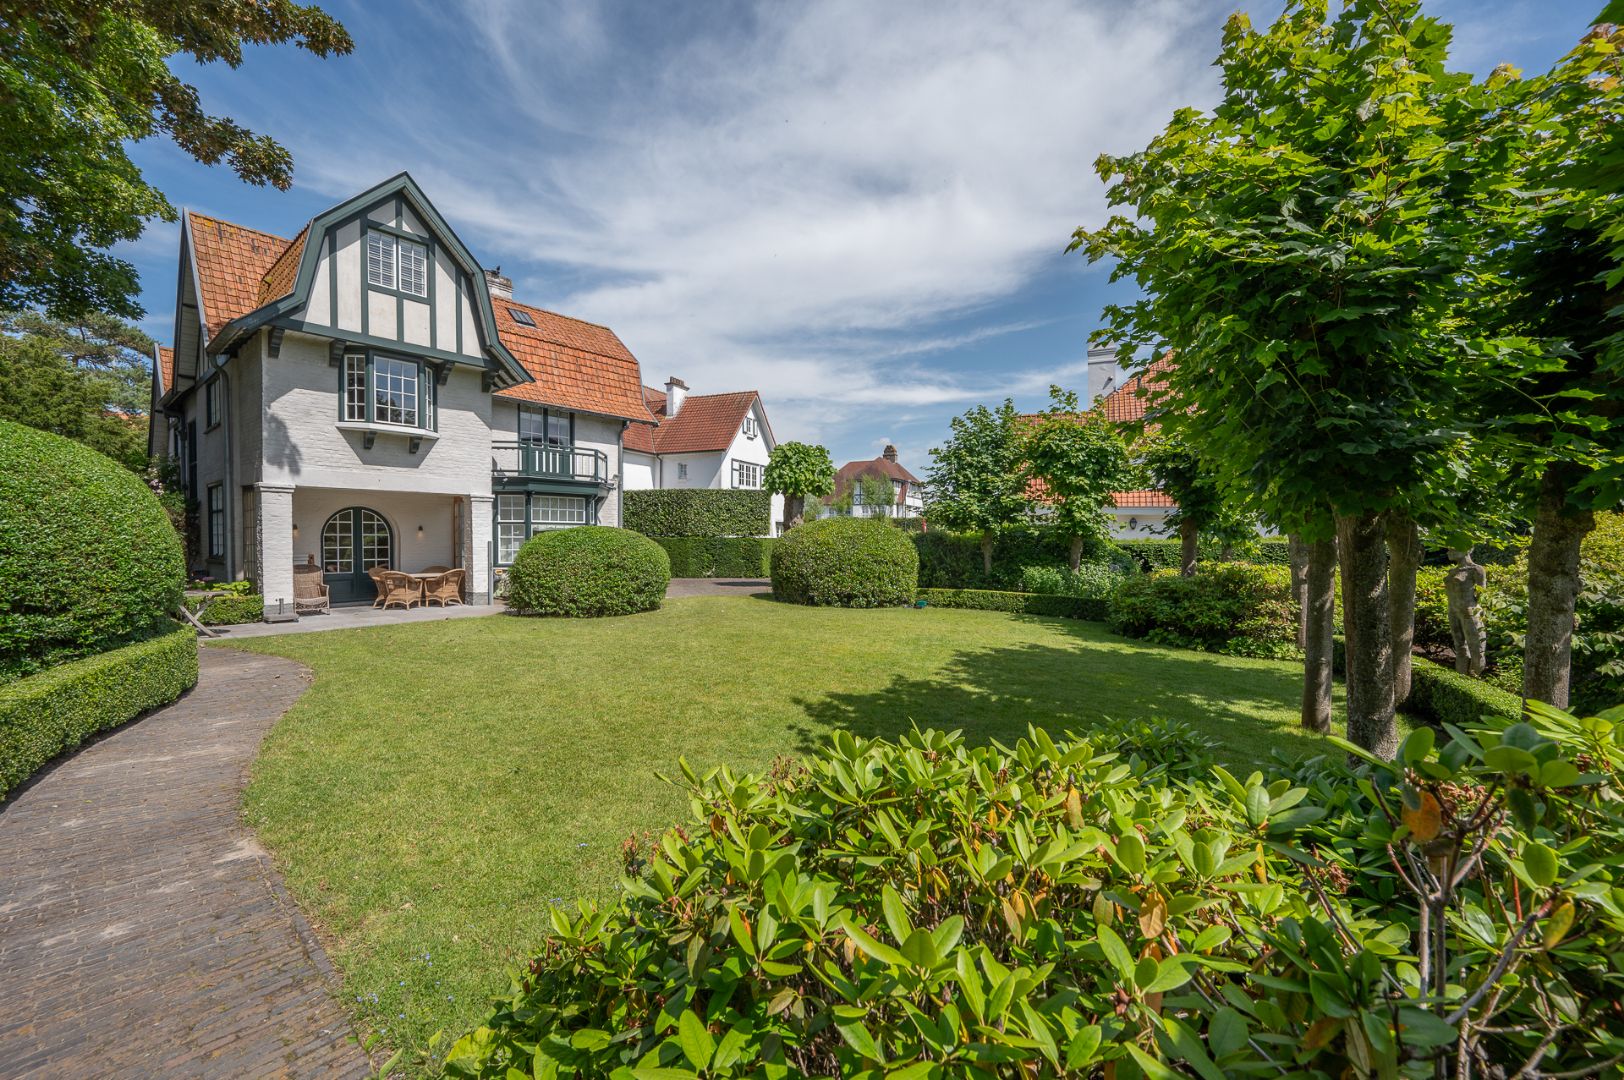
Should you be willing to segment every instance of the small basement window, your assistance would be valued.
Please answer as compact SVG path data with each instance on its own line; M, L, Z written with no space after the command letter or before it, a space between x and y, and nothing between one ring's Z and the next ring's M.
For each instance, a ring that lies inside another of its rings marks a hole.
M507 310L514 321L518 324L534 328L536 323L528 312L516 308L510 307Z

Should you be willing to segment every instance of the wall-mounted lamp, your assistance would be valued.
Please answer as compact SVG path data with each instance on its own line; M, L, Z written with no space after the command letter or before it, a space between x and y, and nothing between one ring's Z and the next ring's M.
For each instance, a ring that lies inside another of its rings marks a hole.
M417 539L420 541L424 538L424 529L422 525L418 525L416 532Z
M299 538L299 527L295 522L292 527L292 537L296 542Z

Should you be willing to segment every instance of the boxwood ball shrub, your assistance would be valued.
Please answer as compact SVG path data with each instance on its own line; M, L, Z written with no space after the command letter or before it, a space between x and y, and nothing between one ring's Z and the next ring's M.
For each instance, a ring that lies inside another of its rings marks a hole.
M553 930L480 1026L451 1047L444 1069L452 1077L1101 1077L1435 1077L1438 1062L1479 1061L1475 1075L1608 1076L1624 1045L1618 1006L1621 979L1624 710L1583 720L1540 707L1529 722L1493 718L1444 736L1418 728L1393 762L1347 759L1352 744L1329 738L1327 755L1239 777L1211 763L1210 746L1187 730L1126 723L1054 738L1037 728L1010 747L917 728L891 743L837 732L824 750L759 777L681 769L691 815L659 839L629 837L617 899L552 910ZM1416 883L1429 864L1462 869L1448 894Z
M0 682L147 638L170 627L169 613L179 607L186 577L181 542L156 496L138 477L109 458L68 439L9 422L0 422Z
M660 608L671 576L669 558L659 545L637 532L604 526L584 526L538 533L522 546L507 574L509 606L523 614L591 617L629 614Z
M919 559L908 535L880 520L837 517L802 524L779 539L771 555L771 576L774 596L785 601L811 605L867 608L908 604L912 601L918 578Z

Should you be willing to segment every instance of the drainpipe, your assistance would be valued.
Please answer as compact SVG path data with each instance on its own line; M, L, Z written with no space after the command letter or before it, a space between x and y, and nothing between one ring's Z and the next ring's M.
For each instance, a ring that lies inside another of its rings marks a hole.
M222 437L225 444L224 503L226 540L224 552L226 577L228 581L236 580L236 545L240 537L240 530L234 527L234 508L239 495L234 477L234 470L233 408L230 379L225 367L227 356L223 354L215 360L216 378L222 379Z

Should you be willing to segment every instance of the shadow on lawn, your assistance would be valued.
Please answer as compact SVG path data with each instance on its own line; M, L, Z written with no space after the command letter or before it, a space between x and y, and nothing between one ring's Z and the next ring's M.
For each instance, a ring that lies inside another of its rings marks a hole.
M1046 728L1052 735L1086 728L1099 719L1184 719L1198 724L1222 745L1218 756L1236 763L1261 764L1275 748L1296 757L1325 751L1325 743L1284 726L1258 719L1257 713L1295 709L1301 693L1301 675L1260 665L1227 667L1223 657L1126 641L1094 626L1043 619L1073 641L960 651L939 670L925 677L896 675L884 689L866 692L836 692L821 698L796 698L808 721L795 727L800 753L815 750L839 727L866 737L893 739L914 727L962 730L972 744L996 739L1009 744L1023 736L1029 723Z

